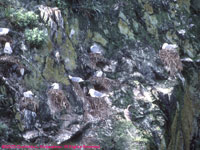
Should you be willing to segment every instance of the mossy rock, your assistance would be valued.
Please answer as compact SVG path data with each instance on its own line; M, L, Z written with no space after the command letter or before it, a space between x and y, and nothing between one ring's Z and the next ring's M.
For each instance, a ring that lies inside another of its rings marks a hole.
M52 58L48 57L46 59L46 64L43 72L43 76L49 81L54 82L59 82L64 84L67 85L69 84L68 78L66 76L65 72L64 65L58 64L56 64Z
M134 35L132 31L126 22L124 22L121 18L118 23L119 32L125 36L127 36L127 38L131 40L135 40L135 39Z

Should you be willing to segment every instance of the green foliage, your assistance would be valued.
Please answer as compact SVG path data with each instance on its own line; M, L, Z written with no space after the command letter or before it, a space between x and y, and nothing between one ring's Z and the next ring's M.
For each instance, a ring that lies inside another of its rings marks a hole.
M26 41L30 44L31 47L39 47L43 45L47 40L46 40L48 37L47 31L46 33L44 30L40 30L37 28L33 28L35 29L26 29L25 32L25 37Z
M37 25L38 21L38 17L39 18L37 14L36 14L32 11L27 11L23 9L20 9L10 15L12 23L16 25L17 26L22 29L23 28L28 27L26 26L32 27L36 25Z

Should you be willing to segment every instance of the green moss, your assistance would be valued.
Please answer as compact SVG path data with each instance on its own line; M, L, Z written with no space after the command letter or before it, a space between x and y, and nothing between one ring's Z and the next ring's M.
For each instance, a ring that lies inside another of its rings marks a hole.
M176 43L176 42L178 39L177 35L173 32L172 31L168 31L166 34L166 36L167 40L168 40L172 43Z
M173 122L171 126L171 132L170 130L171 135L169 144L168 149L169 150L175 149L173 148L176 147L176 139L180 137L177 137L178 127L177 129L177 124L181 123L179 122L178 121L178 117L179 115L177 111L176 114L174 118ZM166 132L168 132L167 130ZM167 138L169 138L168 136Z
M128 24L121 19L120 19L118 23L118 26L120 33L126 36L127 36L128 39L134 40L135 39L134 35L132 31L129 27Z
M34 89L43 89L43 87L45 87L43 78L42 77L40 73L34 69L33 70L35 71L31 71L33 72L29 75L26 75L24 79L24 82L27 88Z
M69 82L65 74L65 72L64 65L58 64L60 65L56 65L54 62L54 60L49 57L47 57L46 60L46 64L43 72L43 76L49 81L54 82L59 82L64 84L67 85L69 84Z
M149 14L153 14L154 12L152 7L149 3L145 3L144 6L145 12L146 10Z
M184 105L181 111L181 116L182 114L181 118L182 130L184 138L184 141L185 149L190 149L190 142L192 138L193 130L193 123L194 115L192 102L190 93L188 92L190 91L186 91L184 99Z
M140 147L145 147L146 142L147 144L147 139L143 137L143 134L130 122L124 121L126 120L121 121L117 120L113 125L112 134L111 136L106 136L105 129L99 129L99 136L103 138L100 138L105 140L100 144L102 148L109 149L112 145L112 149L119 150L125 149L123 148L126 147L126 149L134 150L138 150L143 149ZM113 146L113 141L116 144L114 145Z
M194 58L197 56L197 52L192 48L194 47L190 44L189 40L186 40L184 43L183 49L184 47L184 52L186 52L186 53L189 57Z
M74 44L78 44L80 42L79 39L79 34L78 34L80 30L79 27L79 21L77 18L73 19L70 23L70 28L69 35L72 29L76 32L75 33L72 37L71 40L72 38L72 43Z
M62 30L60 30L57 32L57 36L56 40L59 46L60 45L61 45L63 41L62 42L63 37L62 34Z
M158 33L157 29L158 23L157 17L154 15L150 15L146 12L145 12L143 17L144 17L147 28L147 31L156 38L158 39Z
M76 68L76 63L77 55L75 50L70 40L68 38L65 43L62 47L62 50L61 55L63 60L64 58L65 62L65 68L68 70L72 70Z
M94 32L93 41L100 43L104 46L106 46L106 45L108 42L104 39L102 35L96 32Z
M190 0L177 0L180 7L186 9L189 14L190 12Z
M89 31L88 29L87 34L87 39L91 39L93 36L93 34L90 29Z

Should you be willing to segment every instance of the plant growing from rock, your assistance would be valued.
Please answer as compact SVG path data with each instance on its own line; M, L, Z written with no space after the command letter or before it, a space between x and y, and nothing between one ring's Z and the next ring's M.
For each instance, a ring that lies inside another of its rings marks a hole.
M45 42L46 44L46 40L48 37L48 35L46 31L38 29L39 28L35 28L31 29L26 29L25 32L25 36L26 42L27 42L29 43L31 47L39 47L43 45Z
M32 11L27 11L23 9L20 9L16 11L10 15L11 21L12 23L21 29L22 29L26 27L32 27L36 25L37 25L38 21L39 18L37 14L36 14Z

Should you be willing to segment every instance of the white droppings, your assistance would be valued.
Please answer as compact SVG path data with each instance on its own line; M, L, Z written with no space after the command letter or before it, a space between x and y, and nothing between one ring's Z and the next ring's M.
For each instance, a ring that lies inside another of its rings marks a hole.
M73 29L71 29L69 37L72 38L72 37L75 33L75 30Z

